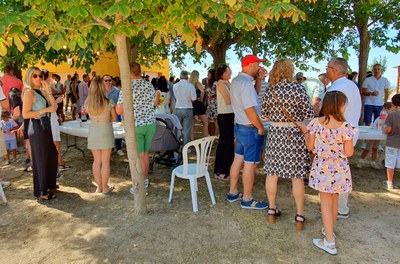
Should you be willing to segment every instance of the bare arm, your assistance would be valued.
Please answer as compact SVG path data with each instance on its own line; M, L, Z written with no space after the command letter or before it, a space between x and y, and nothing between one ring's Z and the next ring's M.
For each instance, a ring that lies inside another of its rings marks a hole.
M350 157L353 156L354 152L353 139L349 139L351 140L346 140L344 143L344 153L346 157Z
M196 85L196 88L200 91L200 95L199 97L201 98L197 99L202 102L202 100L204 97L204 89L202 85L198 82Z
M161 92L158 90L157 89L156 94L154 101L154 106L157 107L160 103Z
M315 114L318 115L319 111L320 103L321 99L317 97L313 97L312 100L312 106Z
M389 89L385 88L387 89L384 89L384 102L387 102L389 94Z
M116 114L123 116L124 114L123 104L117 104L115 108Z
M9 100L5 99L1 101L0 100L0 104L2 108L7 109L9 108ZM1 90L1 86L0 88Z
M254 107L250 107L250 108L245 109L245 112L247 117L250 121L258 130L258 134L260 135L264 135L264 129L263 124L262 124L260 119Z
M111 110L111 114L110 112L111 116L110 120L111 119L110 121L112 122L116 122L117 120L117 114L115 108L114 110L114 106Z

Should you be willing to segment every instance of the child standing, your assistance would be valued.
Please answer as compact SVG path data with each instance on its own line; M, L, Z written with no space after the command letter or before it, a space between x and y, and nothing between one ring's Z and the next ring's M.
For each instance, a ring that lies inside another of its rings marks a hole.
M315 190L319 191L321 207L323 227L321 231L325 238L321 239L313 239L314 245L332 255L336 255L337 253L335 242L334 228L338 212L338 194L352 191L352 181L350 169L347 158L353 155L354 151L353 142L353 136L357 132L357 128L352 127L349 123L345 121L343 114L346 108L347 99L344 93L337 91L331 91L325 95L320 113L320 117L312 120L307 127L306 138L306 144L308 149L312 151L315 156L310 173L309 186ZM303 125L303 132L305 129L305 125Z
M394 171L395 168L400 168L400 94L397 94L392 97L393 112L389 114L385 122L385 127L384 131L387 135L386 147L385 154L385 166L387 169L387 181L383 182L388 189L399 188L393 185Z
M12 151L14 162L16 159L16 153L17 145L16 136L16 132L18 128L18 124L13 120L9 118L10 114L8 111L6 111L1 113L1 127L4 134L5 143L7 152L6 156L7 162L7 164L11 164L10 155L10 151Z
M380 142L380 140L368 140L366 146L366 147L361 154L361 156L358 164L357 165L358 168L362 168L365 164L365 159L368 155L372 148L371 164L370 162L370 164L372 168L376 169L380 169L379 165L376 162L378 154L378 150ZM383 126L387 117L387 115L393 112L392 107L392 103L390 102L386 102L383 106L383 110L382 110L379 118L376 118L372 126L375 129L382 129Z

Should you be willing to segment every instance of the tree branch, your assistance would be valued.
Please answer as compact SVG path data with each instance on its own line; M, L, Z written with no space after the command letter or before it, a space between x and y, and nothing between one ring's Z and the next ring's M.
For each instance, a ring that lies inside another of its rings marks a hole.
M100 18L94 18L100 25L106 27L107 29L111 29L112 27L112 25L106 21Z

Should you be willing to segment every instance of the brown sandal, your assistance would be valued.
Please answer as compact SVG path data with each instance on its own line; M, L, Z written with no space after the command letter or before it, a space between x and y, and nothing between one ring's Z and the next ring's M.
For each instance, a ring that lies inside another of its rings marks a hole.
M298 233L299 232L302 231L304 227L305 219L304 215L302 215L296 214L295 219L296 224L297 228Z
M281 216L281 210L276 208L269 208L268 211L268 222L271 224L275 224L276 220L276 218Z

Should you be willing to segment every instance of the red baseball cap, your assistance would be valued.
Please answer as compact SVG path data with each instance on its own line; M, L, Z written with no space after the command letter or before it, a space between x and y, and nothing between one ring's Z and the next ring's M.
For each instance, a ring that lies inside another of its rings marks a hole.
M241 63L243 68L244 67L245 67L252 63L259 62L264 62L267 60L265 59L259 59L257 56L253 55L246 55L243 59Z

